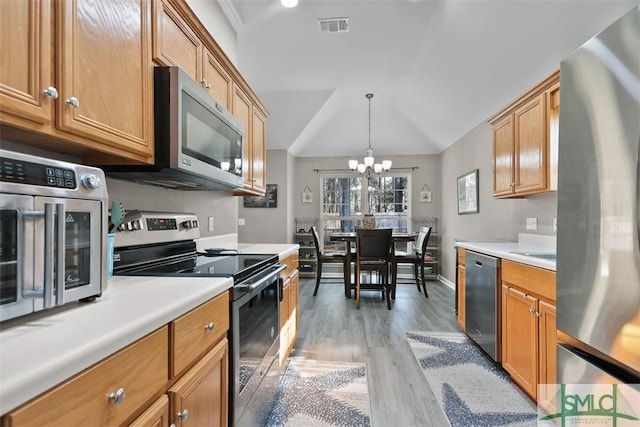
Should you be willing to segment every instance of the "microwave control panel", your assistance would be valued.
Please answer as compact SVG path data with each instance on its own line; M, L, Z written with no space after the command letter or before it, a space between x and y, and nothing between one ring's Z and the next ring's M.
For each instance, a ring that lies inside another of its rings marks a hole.
M0 181L30 185L53 187L68 189L77 189L76 172L72 169L47 165L2 157L0 160Z

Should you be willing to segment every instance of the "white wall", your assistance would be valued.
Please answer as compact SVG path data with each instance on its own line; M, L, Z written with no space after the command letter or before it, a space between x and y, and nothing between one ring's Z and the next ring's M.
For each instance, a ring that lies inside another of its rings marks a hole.
M288 174L288 153L284 150L268 150L266 159L267 165L266 184L278 184L277 208L244 208L243 203L244 197L238 197L238 217L245 220L245 225L238 226L238 243L285 243L290 241L289 219L290 201L288 197L291 180Z
M454 243L455 239L472 240L490 240L494 239L517 240L517 234L521 232L554 235L553 220L557 211L557 198L555 192L532 196L524 199L496 199L492 197L492 127L486 123L481 123L440 155L442 178L441 192L443 196L440 226L441 236L441 274L451 282L455 282L455 256ZM474 169L479 169L479 214L457 215L457 178ZM538 217L538 231L525 230L525 217Z
M116 198L123 202L126 210L135 209L153 211L172 212L195 213L200 223L200 233L202 237L237 233L237 220L238 212L237 201L238 197L232 196L230 192L220 191L178 191L155 186L141 185L131 182L107 178L107 185L110 201ZM208 216L214 216L214 232L209 232L208 227Z
M237 49L237 34L225 16L217 0L186 0L186 2L192 10L197 16L216 42L224 52L231 62L237 67L238 62L237 59L238 54Z

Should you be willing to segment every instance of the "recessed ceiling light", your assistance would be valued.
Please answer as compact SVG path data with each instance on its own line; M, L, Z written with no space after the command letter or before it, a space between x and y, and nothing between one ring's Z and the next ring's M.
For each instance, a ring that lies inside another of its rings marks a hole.
M282 5L282 6L290 8L297 6L298 2L298 0L280 0Z

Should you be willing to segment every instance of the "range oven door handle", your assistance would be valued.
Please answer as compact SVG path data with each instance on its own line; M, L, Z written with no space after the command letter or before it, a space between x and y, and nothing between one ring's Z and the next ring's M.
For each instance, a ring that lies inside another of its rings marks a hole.
M271 270L271 274L268 275L256 282L248 285L241 284L234 287L238 290L242 292L249 293L253 292L259 289L266 283L271 281L273 277L279 275L280 272L287 268L285 265L279 265Z

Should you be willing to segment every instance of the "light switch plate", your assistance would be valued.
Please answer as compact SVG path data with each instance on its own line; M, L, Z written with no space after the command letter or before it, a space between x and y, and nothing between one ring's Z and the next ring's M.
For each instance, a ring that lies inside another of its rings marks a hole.
M214 230L214 218L215 217L212 216L208 217L208 230L211 232L215 231Z
M239 218L238 221L238 225L240 226L244 226L245 224L245 219L243 218Z
M535 217L529 217L527 218L526 219L526 229L529 230L537 230L537 218Z
M554 217L553 220L553 230L554 232L557 231L557 217Z

